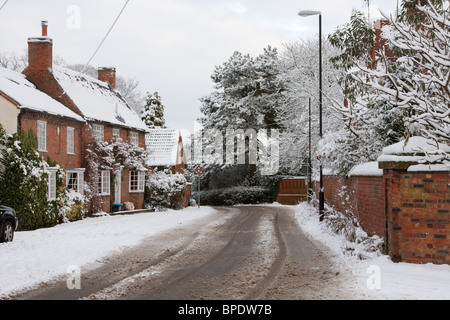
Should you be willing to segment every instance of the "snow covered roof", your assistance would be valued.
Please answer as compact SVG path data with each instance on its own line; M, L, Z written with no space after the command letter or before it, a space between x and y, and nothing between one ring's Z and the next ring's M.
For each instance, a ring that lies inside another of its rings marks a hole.
M84 119L63 105L46 94L37 89L32 83L27 80L23 74L7 69L0 67L0 92L2 92L17 103L20 108L33 110L43 112L54 115L71 118L80 121L84 122Z
M104 122L141 131L148 131L146 124L141 120L139 116L127 103L116 90L106 83L99 80L72 70L58 66L53 67L54 76L65 92L77 106L83 114L86 120Z
M152 129L148 135L147 143L147 150L149 151L149 155L147 165L150 166L174 166L182 162L181 155L180 145L179 140L181 136L180 132L178 130L170 129Z

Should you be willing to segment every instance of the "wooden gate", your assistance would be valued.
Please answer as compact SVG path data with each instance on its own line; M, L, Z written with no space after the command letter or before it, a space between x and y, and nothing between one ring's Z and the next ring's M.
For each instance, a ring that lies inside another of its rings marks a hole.
M280 182L280 189L279 193L277 197L277 202L281 204L288 205L295 205L301 202L307 201L307 178L303 177L296 178L284 179Z

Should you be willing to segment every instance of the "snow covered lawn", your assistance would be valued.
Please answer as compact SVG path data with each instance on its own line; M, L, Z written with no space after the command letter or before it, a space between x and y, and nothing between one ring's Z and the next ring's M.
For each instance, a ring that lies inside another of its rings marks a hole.
M147 213L125 216L109 216L86 219L78 222L60 225L56 227L29 232L17 232L13 243L0 244L0 264L2 268L0 275L0 297L6 298L12 291L31 286L43 281L47 281L56 276L67 274L68 267L75 265L81 267L89 265L93 266L101 258L130 246L136 245L144 238L175 227L179 227L212 214L214 210L208 207L188 208L184 210L155 213ZM358 260L355 256L345 255L343 250L348 244L343 236L335 234L324 225L319 223L317 210L306 204L301 204L295 207L297 221L303 230L315 239L328 246L336 255L337 263L350 268L355 276L354 280L360 299L450 299L450 265L416 265L400 263L395 265L385 255L378 256L372 253L364 253L368 260Z

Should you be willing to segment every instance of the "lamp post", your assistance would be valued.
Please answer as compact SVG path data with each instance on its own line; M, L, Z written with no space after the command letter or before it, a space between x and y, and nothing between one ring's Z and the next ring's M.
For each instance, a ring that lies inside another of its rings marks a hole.
M302 17L306 17L318 15L319 17L319 92L320 102L319 106L320 118L319 116L320 121L319 128L320 126L320 131L319 135L322 140L323 136L322 111L323 105L322 78L322 13L319 11L306 10L302 10L297 14ZM323 167L320 162L320 178L319 201L319 218L322 222L324 218L324 200L323 177Z
M311 123L311 97L309 96L301 96L298 98L301 98L308 99L309 107L308 105L309 117L309 129L308 134L309 146L308 151L309 149L309 154L307 164L307 198L309 204L312 198L311 190L312 190L311 184L312 162L312 145L311 140L312 136Z
M309 148L308 167L308 182L307 189L308 187L307 193L308 203L312 202L311 201L312 195L311 191L312 189L312 181L311 177L312 169L312 159L311 150L312 146L311 139L312 134L311 133L311 99L309 96Z

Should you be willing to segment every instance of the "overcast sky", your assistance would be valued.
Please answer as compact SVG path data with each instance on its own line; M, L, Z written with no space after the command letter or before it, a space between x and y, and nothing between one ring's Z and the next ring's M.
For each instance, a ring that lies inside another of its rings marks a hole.
M215 66L224 63L235 51L257 55L268 45L282 49L283 44L318 36L318 17L301 18L297 15L300 10L318 10L322 12L324 34L332 33L338 26L348 23L352 9L368 11L363 0L189 0L130 0L122 15L109 36L91 63L95 66L115 66L119 75L138 79L142 93L159 91L166 109L166 122L169 127L193 131L194 121L201 115L199 98L212 92L212 83L210 78ZM0 52L10 51L22 54L27 47L27 38L41 35L40 20L49 20L49 35L54 40L54 55L62 58L69 63L86 63L97 48L125 4L127 0L38 0L0 0L0 7L6 2L0 13ZM387 13L394 13L397 0L371 0L370 3Z

